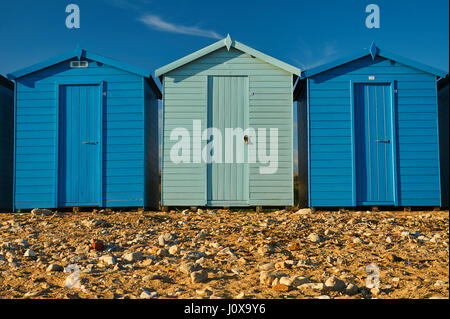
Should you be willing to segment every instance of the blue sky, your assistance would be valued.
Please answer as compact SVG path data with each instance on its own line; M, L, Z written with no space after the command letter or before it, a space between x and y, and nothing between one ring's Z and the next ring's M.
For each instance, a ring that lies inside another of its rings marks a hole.
M16 0L0 2L0 74L5 74L72 49L79 43L83 48L130 63L153 72L157 68L205 46L230 33L233 38L266 53L303 69L317 65L352 53L370 45L371 40L390 51L447 71L449 60L449 4L447 0L424 1L420 0L368 0L315 0L269 1L229 0L225 1L117 0ZM65 28L65 6L70 3L78 4L81 12L81 29L69 29ZM370 3L376 3L381 9L381 29L367 29L364 22L366 17L365 8Z
M190 0L69 0L16 0L12 1L0 0L0 71L3 75L73 49L78 43L83 48L151 71L212 43L230 33L231 37L263 52L302 69L313 67L351 54L369 46L373 39L381 48L449 72L449 0L419 0L295 0L273 1L228 0L224 1L210 0L204 1ZM71 3L79 4L81 15L81 29L66 29L65 22L67 15L64 8ZM365 27L366 6L373 3L380 7L381 24L379 29L369 29Z

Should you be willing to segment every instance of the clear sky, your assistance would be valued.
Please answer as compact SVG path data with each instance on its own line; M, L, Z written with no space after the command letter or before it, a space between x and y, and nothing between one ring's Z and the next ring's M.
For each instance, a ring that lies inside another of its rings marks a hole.
M390 51L447 71L449 67L449 0L339 0L287 0L271 1L229 0L225 1L209 0L205 1L189 0L178 1L164 0L0 0L0 74L5 74L75 48L77 42L83 48L153 71L157 68L185 55L210 44L229 33L232 38L284 61L304 69L350 54L370 45L371 40ZM81 29L67 29L65 25L66 14L65 9L69 3L79 4L81 14ZM381 24L379 29L368 29L365 25L365 7L373 2L380 7Z
M83 48L151 71L212 43L230 33L231 37L254 48L290 64L305 69L343 57L368 47L373 39L379 47L448 72L449 68L449 0L280 0L276 1L230 0L223 1L211 0L66 0L0 0L0 74L6 74L73 49L79 44ZM77 4L80 9L80 29L67 29L65 23L67 15L64 8L71 3ZM380 29L368 29L365 24L366 16L365 7L373 3L380 7Z

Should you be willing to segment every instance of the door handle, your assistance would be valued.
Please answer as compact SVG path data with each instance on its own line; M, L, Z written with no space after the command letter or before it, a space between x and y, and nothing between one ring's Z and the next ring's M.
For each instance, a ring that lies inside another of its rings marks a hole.
M376 140L377 143L390 143L390 140Z
M95 145L99 144L97 143L99 142L82 142L82 144Z

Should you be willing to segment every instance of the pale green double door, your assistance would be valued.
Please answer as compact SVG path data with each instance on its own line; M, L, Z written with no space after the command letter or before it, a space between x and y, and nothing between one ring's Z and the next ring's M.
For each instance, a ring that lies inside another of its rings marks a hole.
M245 206L249 204L249 183L248 152L249 145L245 143L245 134L240 136L233 136L233 147L230 147L230 138L226 141L225 137L227 128L235 129L240 128L244 131L248 128L249 106L249 84L247 76L208 76L208 128L214 128L221 132L221 135L214 135L209 138L208 142L215 138L220 139L221 143L222 148L220 162L211 161L207 166L207 204L211 206ZM243 140L243 161L239 161L237 157L236 143L238 138ZM257 141L252 141L252 137L248 135L248 144L254 143ZM220 152L213 147L211 153Z

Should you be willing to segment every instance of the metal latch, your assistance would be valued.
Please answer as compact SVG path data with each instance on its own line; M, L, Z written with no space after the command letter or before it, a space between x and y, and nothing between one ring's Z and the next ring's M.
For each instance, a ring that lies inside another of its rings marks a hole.
M376 140L377 143L390 143L390 140Z
M97 142L82 142L82 144L96 145L99 143Z

